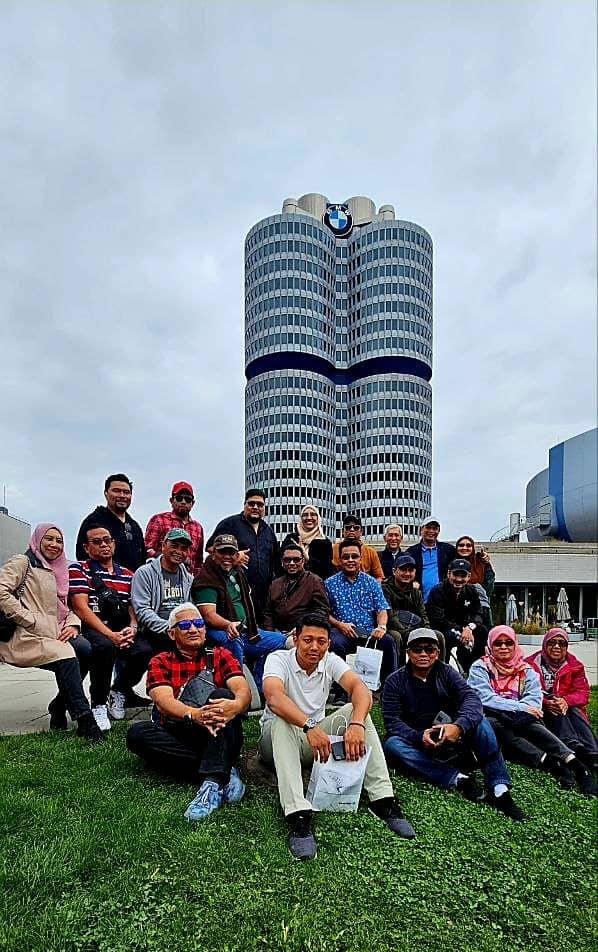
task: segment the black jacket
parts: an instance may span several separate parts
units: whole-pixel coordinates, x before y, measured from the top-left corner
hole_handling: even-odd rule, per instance
[[[379,555],[381,565],[384,572],[385,579],[389,579],[392,578],[394,567],[395,569],[396,562],[400,555],[404,554],[400,548],[396,552],[392,552],[386,547],[378,553]]]
[[[438,568],[439,578],[441,582],[446,578],[448,566],[453,559],[456,558],[456,549],[452,544],[443,542],[437,542],[436,547],[438,551]],[[416,580],[422,585],[423,564],[422,547],[421,541],[416,544],[407,548],[406,553],[410,555],[415,559],[416,565]]]
[[[197,604],[197,594],[200,589],[205,588],[215,589],[217,594],[216,611],[219,615],[231,621],[237,621],[233,603],[228,592],[227,583],[227,574],[209,555],[192,584],[191,593],[192,601]],[[246,616],[246,626],[250,638],[256,638],[258,632],[254,606],[246,576],[246,571],[238,567],[234,572],[241,593],[241,597]]]
[[[387,738],[396,735],[410,745],[421,747],[423,731],[420,727],[414,728],[412,724],[417,722],[418,708],[418,679],[412,674],[409,663],[388,677],[384,685],[381,704]],[[459,673],[448,665],[438,661],[428,677],[434,677],[439,698],[439,709],[445,713],[465,732],[474,729],[482,721],[483,711],[481,699],[475,690],[471,688]]]
[[[426,605],[431,627],[440,631],[446,635],[452,629],[462,630],[470,621],[478,625],[483,624],[482,611],[479,595],[474,585],[467,584],[458,592],[448,581],[434,587],[430,593]]]
[[[421,589],[415,589],[410,585],[406,590],[402,591],[393,579],[385,579],[382,585],[383,592],[391,607],[387,629],[406,634],[416,626],[405,625],[398,617],[396,613],[400,611],[410,612],[420,617],[422,627],[430,627]]]
[[[76,544],[76,555],[78,560],[85,560],[89,557],[83,546],[86,541],[86,532],[89,525],[96,523],[110,532],[116,543],[114,561],[127,568],[134,571],[147,561],[147,555],[143,532],[139,524],[126,513],[124,523],[105,506],[98,506],[93,512],[86,516],[81,525],[78,534]]]
[[[271,581],[281,572],[279,544],[271,527],[265,521],[260,520],[257,533],[250,522],[240,513],[226,518],[220,521],[206,543],[206,548],[210,548],[216,535],[229,534],[234,535],[241,550],[250,549],[250,558],[246,573],[249,582],[258,620],[260,620],[264,610]]]
[[[309,556],[306,566],[307,570],[317,575],[323,580],[325,580],[337,571],[332,561],[332,557],[333,549],[331,540],[327,538],[312,540],[308,548]],[[298,532],[294,532],[287,535],[284,540],[281,547],[281,551],[285,549],[289,544],[295,544],[299,542],[299,536]]]

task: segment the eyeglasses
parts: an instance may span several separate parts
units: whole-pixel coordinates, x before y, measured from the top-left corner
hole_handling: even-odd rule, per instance
[[[499,648],[508,647],[514,646],[514,642],[511,640],[504,640],[502,641],[495,641],[493,645],[493,647]]]
[[[104,536],[104,537],[88,540],[88,545],[94,545],[98,546],[103,545],[110,545],[113,541],[112,537],[108,536]]]
[[[173,498],[179,502],[183,502],[194,503],[194,497],[185,493],[176,493]]]
[[[253,501],[246,501],[245,505],[250,508],[264,508],[265,506],[265,502]]]
[[[286,557],[282,559],[282,563],[285,564],[295,564],[300,563],[303,561],[303,557]]]
[[[563,647],[567,647],[568,643],[564,640],[560,639],[552,639],[547,642],[547,646],[552,647],[552,646]]]
[[[417,644],[408,647],[408,651],[417,654],[425,653],[429,655],[434,653],[438,650],[438,646],[433,644]]]
[[[189,631],[193,627],[200,629],[205,627],[205,621],[200,617],[194,619],[188,620],[183,620],[175,623],[175,627],[179,628],[182,631]]]

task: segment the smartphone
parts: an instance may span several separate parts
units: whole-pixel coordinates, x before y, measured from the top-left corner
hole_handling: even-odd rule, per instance
[[[433,722],[433,726],[448,724],[452,723],[452,719],[445,712],[441,710],[436,716]]]
[[[444,725],[435,725],[430,730],[430,735],[435,742],[439,743],[443,740],[444,736]]]
[[[337,761],[346,760],[346,756],[344,740],[340,740],[335,742],[331,744],[331,748],[333,759]]]

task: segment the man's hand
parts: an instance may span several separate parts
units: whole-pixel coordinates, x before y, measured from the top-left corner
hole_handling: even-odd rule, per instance
[[[536,707],[532,706],[526,706],[526,711],[531,714],[538,719],[542,719],[543,715],[542,710]]]
[[[58,636],[58,640],[62,642],[67,642],[79,635],[79,629],[73,626],[67,626],[61,630]]]
[[[445,724],[444,727],[443,737],[441,743],[448,742],[457,743],[460,739],[463,733],[461,728],[455,724]]]
[[[112,632],[110,637],[114,644],[121,650],[125,650],[130,647],[134,640],[136,632],[132,627],[128,626],[117,632]]]
[[[223,725],[220,721],[219,717],[215,715],[208,705],[191,710],[191,716],[194,724],[204,727],[211,735],[215,737],[220,729]]]
[[[249,548],[244,550],[239,550],[235,558],[235,565],[244,569],[247,569],[250,559],[251,551]]]
[[[567,713],[568,707],[567,701],[563,698],[558,698],[554,697],[544,699],[544,705],[551,714],[558,715],[563,715]]]
[[[382,626],[378,626],[372,630],[371,635],[375,640],[380,640],[386,633],[386,628]]]
[[[474,644],[474,634],[472,630],[469,626],[463,628],[459,639],[464,646],[471,648]]]
[[[231,622],[226,626],[225,630],[227,634],[229,640],[234,640],[240,637],[239,626],[240,628],[241,623],[237,621],[238,622]]]
[[[306,737],[313,752],[314,760],[319,760],[326,763],[330,755],[331,749],[330,739],[327,733],[317,726],[312,728],[306,733]]]
[[[233,699],[222,698],[208,699],[207,709],[205,716],[207,721],[212,723],[221,727],[231,721],[239,712],[237,701]]]
[[[440,747],[442,742],[438,738],[439,731],[437,727],[427,728],[423,733],[422,740],[424,747],[435,748]]]
[[[365,726],[361,726],[356,724],[350,724],[345,731],[344,738],[345,752],[347,760],[354,761],[358,760],[366,754],[365,737]]]
[[[341,633],[346,636],[355,639],[357,635],[355,627],[353,624],[339,621],[336,626]]]

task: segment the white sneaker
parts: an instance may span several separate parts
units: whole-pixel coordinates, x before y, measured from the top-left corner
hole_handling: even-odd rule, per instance
[[[92,712],[97,725],[101,731],[107,731],[111,729],[111,724],[108,715],[108,710],[106,705],[98,705],[92,708]]]
[[[110,691],[108,699],[108,712],[113,719],[117,720],[121,720],[125,718],[125,696],[123,693],[116,691]]]

